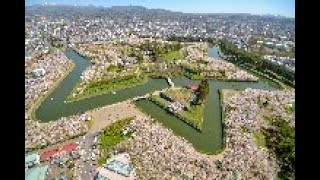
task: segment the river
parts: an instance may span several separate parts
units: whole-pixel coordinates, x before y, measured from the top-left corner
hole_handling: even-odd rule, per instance
[[[221,148],[222,146],[222,124],[220,102],[220,98],[218,92],[219,89],[243,89],[247,88],[274,89],[275,87],[274,83],[262,78],[257,82],[235,82],[209,81],[210,87],[210,91],[204,114],[204,119],[202,133],[196,130],[174,116],[166,113],[167,112],[146,99],[136,102],[137,106],[160,122],[166,127],[170,129],[176,134],[182,136],[194,145],[195,148],[201,151],[212,153]],[[75,64],[75,68],[41,104],[39,108],[35,110],[35,117],[42,122],[46,122],[59,119],[61,117],[69,116],[80,112],[84,112],[89,110],[123,101],[128,99],[158,90],[169,87],[165,79],[151,79],[145,84],[122,90],[118,90],[116,94],[110,93],[97,96],[75,102],[69,103],[64,102],[74,87],[80,79],[82,72],[92,63],[80,56],[73,50],[67,50],[66,55],[69,59],[73,60]],[[188,79],[184,77],[172,78],[172,80],[176,86],[185,86],[196,81]],[[208,55],[217,58],[218,47],[214,46],[208,50]]]

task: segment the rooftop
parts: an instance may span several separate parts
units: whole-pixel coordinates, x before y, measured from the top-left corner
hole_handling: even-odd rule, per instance
[[[46,151],[42,153],[41,154],[40,156],[41,160],[46,160],[53,156],[58,154],[62,152],[69,152],[75,149],[76,149],[77,145],[75,142],[71,142],[73,143],[70,143],[61,147],[59,147]]]
[[[26,173],[25,176],[25,180],[44,180],[46,176],[47,170],[48,172],[48,166],[41,166],[43,167],[38,167],[29,169]]]
[[[39,158],[39,154],[37,153],[36,153],[34,154],[33,154],[25,156],[25,164],[32,162],[38,161],[36,160]]]
[[[130,160],[130,156],[126,153],[124,153],[116,156],[110,159],[103,167],[98,170],[99,172],[98,178],[102,179],[105,178],[121,180],[135,179],[134,170],[131,164]]]

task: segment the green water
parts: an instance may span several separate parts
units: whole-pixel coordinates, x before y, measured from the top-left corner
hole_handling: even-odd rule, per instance
[[[210,91],[205,106],[203,128],[201,132],[197,131],[192,127],[181,120],[172,115],[168,113],[163,109],[148,100],[141,100],[136,103],[137,107],[141,109],[155,119],[160,122],[166,127],[170,128],[176,134],[182,136],[194,145],[197,150],[209,153],[213,153],[222,147],[223,143],[223,137],[221,112],[220,101],[220,97],[218,91],[220,89],[239,89],[239,90],[247,88],[266,89],[272,90],[274,88],[263,81],[260,81],[256,83],[252,82],[229,82],[213,81],[209,81],[209,85]],[[192,83],[195,83],[196,81],[183,77],[179,78],[174,78],[172,79],[176,86],[185,86]]]
[[[277,84],[261,77],[258,77],[261,79],[257,82],[228,82],[209,80],[209,87],[210,91],[205,106],[203,126],[202,131],[198,131],[186,123],[172,115],[168,113],[163,109],[156,105],[152,102],[148,100],[141,100],[136,103],[137,107],[141,109],[155,119],[160,122],[166,127],[170,128],[175,134],[183,137],[193,144],[194,147],[199,151],[210,153],[214,153],[218,150],[223,147],[223,132],[221,112],[220,99],[219,95],[218,90],[225,89],[244,90],[242,89],[250,88],[272,90],[276,88]],[[200,81],[191,80],[184,77],[178,78],[171,78],[176,86],[186,86],[193,83],[199,83]],[[219,57],[217,48],[219,47],[215,46],[208,49],[208,55],[215,58]]]
[[[90,65],[90,62],[80,56],[72,50],[67,50],[66,55],[69,59],[73,60],[76,65],[75,69],[70,73],[50,95],[45,99],[41,105],[35,112],[36,119],[38,119],[43,122],[49,122],[47,121],[57,120],[58,118],[75,114],[79,112],[83,112],[103,106],[112,104],[126,100],[134,97],[139,96],[161,89],[168,87],[168,83],[163,79],[150,79],[146,84],[127,89],[121,90],[114,94],[110,93],[101,95],[71,103],[64,103],[66,98],[80,79],[81,74],[84,69]]]
[[[143,100],[136,102],[136,105],[144,111],[149,114],[171,130],[176,134],[182,136],[195,146],[195,148],[201,151],[212,153],[222,147],[222,123],[220,101],[218,91],[218,89],[244,89],[249,87],[263,89],[274,89],[275,84],[262,78],[259,82],[233,82],[209,81],[210,87],[210,92],[206,104],[202,133],[196,130],[192,127],[172,115],[165,113],[167,112],[151,102],[147,100]],[[67,50],[66,55],[69,59],[73,60],[75,64],[75,68],[43,102],[35,112],[35,117],[42,122],[46,122],[56,120],[61,117],[72,115],[80,112],[84,112],[99,107],[112,104],[168,87],[168,83],[163,79],[149,79],[148,83],[119,91],[115,94],[110,93],[70,103],[64,103],[64,102],[80,78],[81,73],[90,65],[90,62],[80,56],[72,50]],[[184,86],[200,81],[190,80],[184,77],[173,78],[172,79],[176,86]],[[217,50],[210,50],[209,56],[215,56]]]

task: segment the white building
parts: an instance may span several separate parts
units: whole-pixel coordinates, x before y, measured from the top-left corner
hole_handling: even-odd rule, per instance
[[[40,68],[36,69],[34,69],[33,72],[37,77],[44,76],[46,72],[44,69]]]
[[[98,168],[98,173],[96,177],[94,178],[97,180],[102,180],[106,179],[115,180],[134,180],[136,179],[136,175],[130,160],[130,157],[128,153],[122,153],[124,154],[115,155],[117,156],[111,158],[100,168]]]

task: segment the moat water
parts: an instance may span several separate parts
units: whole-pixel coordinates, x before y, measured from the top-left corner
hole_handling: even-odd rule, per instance
[[[137,107],[161,123],[166,127],[172,130],[175,134],[183,137],[191,143],[197,150],[208,153],[214,153],[223,146],[223,130],[220,101],[218,90],[225,89],[232,89],[239,90],[247,88],[267,89],[270,90],[278,88],[276,84],[266,79],[260,77],[259,82],[229,82],[210,80],[209,83],[210,92],[205,107],[203,127],[201,132],[196,130],[192,127],[185,123],[148,100],[141,100],[136,102]],[[46,122],[59,119],[59,118],[72,115],[119,102],[138,96],[139,96],[158,90],[169,87],[169,86],[165,79],[151,79],[145,84],[122,90],[118,90],[116,94],[109,93],[70,103],[64,103],[67,97],[80,79],[82,73],[91,63],[87,60],[79,55],[73,50],[66,50],[66,56],[75,63],[75,67],[71,73],[65,77],[65,78],[58,86],[41,104],[35,112],[35,117],[42,122]],[[188,79],[184,77],[176,77],[171,79],[176,86],[186,86],[192,83],[199,83],[199,81]],[[218,53],[218,47],[215,46],[208,49],[208,56],[216,58],[219,57]]]

